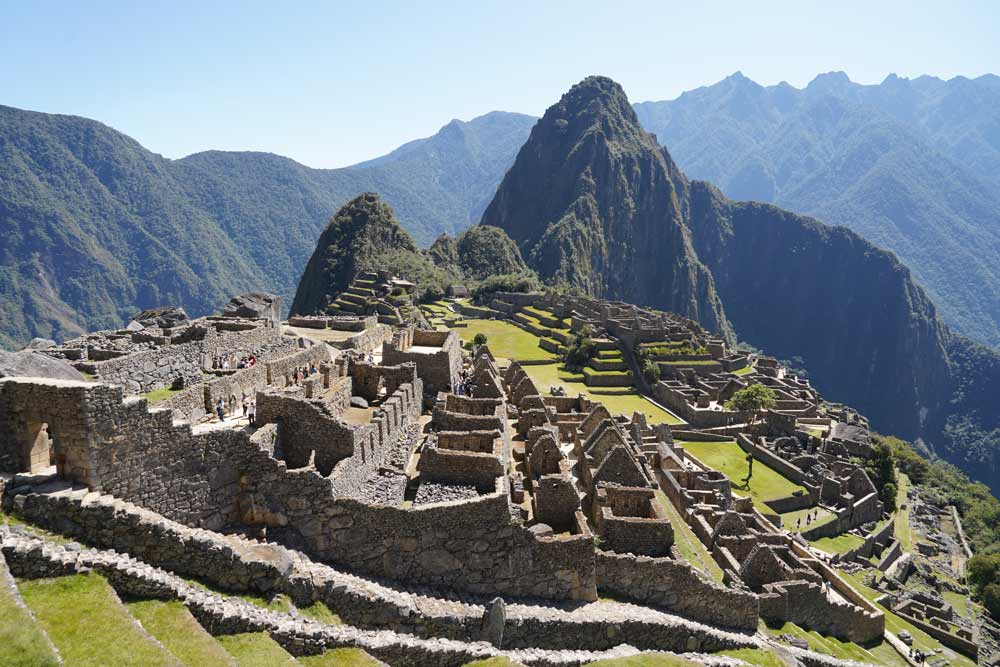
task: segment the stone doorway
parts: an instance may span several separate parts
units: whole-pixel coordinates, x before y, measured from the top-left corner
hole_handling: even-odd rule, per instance
[[[43,472],[51,466],[55,465],[55,449],[52,436],[47,422],[28,422],[23,445],[22,464],[26,471],[32,473]]]

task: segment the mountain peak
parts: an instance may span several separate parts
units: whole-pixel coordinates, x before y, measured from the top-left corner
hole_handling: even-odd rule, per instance
[[[851,85],[852,82],[847,74],[843,71],[832,71],[817,75],[807,86],[806,89],[823,92],[831,92],[840,91]]]

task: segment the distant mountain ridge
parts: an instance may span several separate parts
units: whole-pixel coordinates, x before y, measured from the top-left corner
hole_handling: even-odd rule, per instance
[[[235,292],[259,289],[274,291],[290,299],[321,229],[342,204],[361,192],[376,190],[390,203],[418,243],[427,247],[440,233],[459,233],[480,215],[521,142],[518,127],[526,134],[533,118],[497,111],[468,122],[453,121],[432,137],[411,142],[382,158],[345,169],[315,170],[274,154],[209,151],[173,161],[152,153],[127,136],[97,122],[83,118],[39,113],[0,106],[0,311],[0,345],[15,347],[34,336],[64,338],[88,330],[122,325],[135,311],[166,303],[183,305],[192,315],[210,313]]]
[[[820,74],[802,90],[785,83],[764,87],[737,73],[716,84],[690,91],[671,101],[638,103],[634,106],[645,128],[658,136],[688,175],[713,182],[734,199],[765,201],[853,229],[871,241],[898,254],[937,303],[943,317],[957,329],[989,345],[1000,345],[1000,77],[986,75],[973,79],[957,77],[947,81],[925,76],[912,80],[891,76],[877,86],[852,83],[845,73]]]

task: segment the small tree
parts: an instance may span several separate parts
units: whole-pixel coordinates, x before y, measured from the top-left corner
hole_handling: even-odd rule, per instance
[[[573,370],[581,368],[597,354],[596,346],[591,337],[593,334],[593,329],[588,325],[573,337],[567,346],[564,353],[564,359],[566,367]]]
[[[642,365],[642,373],[645,380],[650,384],[654,384],[660,380],[660,368],[658,364],[646,358]]]
[[[487,337],[484,333],[480,332],[474,336],[473,342],[476,347],[487,344]]]
[[[730,410],[752,413],[752,421],[756,421],[759,415],[765,411],[774,407],[777,399],[776,393],[770,388],[760,384],[753,384],[734,393],[732,397],[726,402],[725,407]]]

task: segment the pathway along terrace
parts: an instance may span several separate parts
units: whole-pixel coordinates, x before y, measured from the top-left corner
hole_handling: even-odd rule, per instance
[[[621,304],[538,295],[501,295],[493,305],[517,303],[545,319],[597,328],[627,366],[637,344],[656,343],[658,357],[710,357],[719,367],[707,374],[671,362],[672,379],[656,384],[700,410],[751,381],[769,384],[782,396],[776,412],[748,427],[745,414],[676,427],[652,423],[642,414],[616,415],[590,397],[546,396],[516,360],[499,363],[486,345],[464,354],[456,331],[393,330],[364,315],[297,318],[289,336],[274,316],[201,318],[176,327],[153,321],[124,332],[104,332],[52,349],[51,354],[86,366],[95,383],[12,377],[0,380],[0,462],[4,510],[98,548],[109,548],[177,576],[197,576],[225,591],[279,590],[310,600],[325,595],[301,568],[323,568],[333,577],[356,577],[358,592],[335,596],[336,614],[359,627],[512,648],[606,650],[624,644],[645,650],[710,652],[729,648],[765,646],[769,639],[757,633],[759,619],[786,622],[856,643],[880,640],[884,632],[884,614],[843,580],[808,542],[781,529],[779,514],[822,505],[835,519],[822,527],[825,535],[863,528],[883,516],[864,471],[851,465],[847,454],[870,451],[865,428],[845,431],[847,417],[822,411],[816,391],[765,358],[732,355],[689,321]],[[756,506],[730,480],[689,454],[680,442],[732,441],[806,491]],[[63,556],[20,549],[23,539],[6,533],[4,553],[13,555],[19,576],[48,573]],[[245,393],[256,402],[256,425],[233,419],[205,428],[217,399]],[[686,560],[674,540],[679,530],[695,537],[725,575],[717,582]],[[257,357],[251,368],[215,370],[213,361],[228,355]],[[426,600],[403,616],[388,611],[398,596],[421,595]],[[178,391],[153,407],[141,394],[170,386]],[[449,393],[468,378],[469,396]],[[301,642],[271,634],[302,653]],[[379,598],[377,585],[396,591]],[[355,335],[322,336],[335,329]]]

